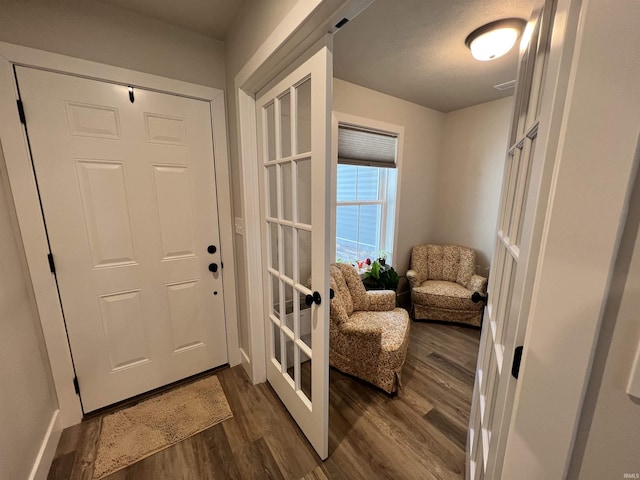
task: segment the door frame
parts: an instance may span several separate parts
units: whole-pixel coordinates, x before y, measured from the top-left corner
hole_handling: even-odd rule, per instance
[[[205,101],[210,105],[218,203],[221,252],[221,260],[231,266],[235,265],[233,226],[224,94],[222,90],[44,51],[7,43],[0,41],[0,137],[5,167],[11,191],[28,270],[44,338],[58,401],[57,426],[60,430],[80,422],[83,415],[79,396],[75,392],[73,382],[75,374],[55,277],[50,272],[47,256],[49,252],[42,212],[25,131],[21,123],[16,106],[18,95],[17,85],[13,72],[14,65],[26,66],[73,76],[120,84]],[[236,277],[234,268],[228,268],[223,274],[224,302],[228,363],[232,366],[241,363],[238,342]]]
[[[298,58],[326,35],[335,33],[338,29],[334,26],[344,18],[352,19],[375,0],[299,0],[234,78],[233,88],[237,115],[237,130],[238,162],[240,166],[243,225],[237,247],[242,250],[244,258],[244,276],[247,292],[263,292],[262,276],[254,273],[262,271],[262,256],[258,148],[256,105],[256,94]],[[266,359],[264,320],[265,314],[262,295],[248,295],[244,298],[247,315],[246,320],[249,332],[248,345],[239,347],[242,365],[254,384],[266,382]]]

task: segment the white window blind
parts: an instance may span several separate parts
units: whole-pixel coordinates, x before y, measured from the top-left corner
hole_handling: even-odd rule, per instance
[[[396,168],[397,135],[391,133],[347,125],[340,125],[338,131],[338,163],[365,166],[372,166],[380,168]]]

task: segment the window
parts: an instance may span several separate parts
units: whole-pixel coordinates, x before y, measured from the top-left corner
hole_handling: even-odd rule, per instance
[[[390,256],[393,249],[393,239],[397,174],[396,165],[397,135],[353,126],[340,125],[338,132],[338,155],[336,221],[336,259],[340,261],[351,262],[368,258],[375,259],[382,250]]]

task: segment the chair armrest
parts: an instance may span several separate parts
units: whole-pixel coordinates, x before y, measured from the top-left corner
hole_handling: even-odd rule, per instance
[[[340,346],[336,345],[338,350],[349,351],[357,350],[359,358],[369,358],[374,359],[378,358],[381,348],[382,329],[378,326],[359,324],[356,328],[352,324],[346,323],[339,328],[339,333],[335,340],[343,345]]]
[[[393,310],[396,305],[396,292],[389,290],[371,290],[367,291],[368,309],[370,311],[386,311]]]
[[[470,278],[468,289],[474,292],[478,292],[482,294],[486,294],[487,282],[487,278],[475,274]]]
[[[409,282],[411,288],[419,287],[422,282],[422,278],[421,280],[419,273],[414,270],[408,270],[406,274],[406,276]]]

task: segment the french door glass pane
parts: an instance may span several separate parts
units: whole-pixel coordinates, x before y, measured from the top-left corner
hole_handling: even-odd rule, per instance
[[[300,360],[300,377],[301,391],[309,401],[311,401],[312,367],[312,360],[299,348]]]
[[[265,130],[266,128],[267,153],[267,157],[269,161],[277,159],[276,158],[275,127],[275,108],[273,102],[265,108],[266,112],[266,123]]]
[[[284,325],[292,331],[293,333],[294,329],[294,320],[293,295],[293,287],[285,282],[284,286],[285,298],[285,316],[285,320]]]
[[[287,93],[280,98],[280,128],[281,150],[281,157],[283,158],[291,155],[291,98],[290,93]]]
[[[297,112],[296,118],[297,124],[297,148],[296,153],[299,154],[309,152],[311,149],[311,78],[302,83],[296,88]]]
[[[269,263],[270,267],[276,270],[279,268],[279,257],[278,248],[279,244],[278,239],[278,227],[277,223],[268,222],[269,240],[269,249],[270,261]]]
[[[281,332],[280,328],[274,323],[272,323],[273,346],[273,350],[271,356],[273,358],[280,364],[282,363],[281,346],[281,337],[280,339]]]
[[[268,208],[268,216],[272,218],[277,218],[278,213],[277,212],[277,169],[276,165],[272,165],[274,166],[267,167],[267,193],[268,193],[267,197],[269,207]]]
[[[293,245],[294,241],[293,236],[294,232],[292,227],[284,225],[281,227],[283,235],[283,247],[284,269],[281,273],[287,276],[288,278],[293,279],[293,257],[294,259]]]
[[[525,178],[525,185],[524,190],[522,196],[522,202],[516,235],[515,241],[516,245],[520,245],[524,220],[524,214],[526,210],[526,203],[528,194],[529,184],[530,183],[529,178],[531,167],[531,159],[534,158],[536,142],[537,137],[533,137],[530,144],[527,157],[525,160],[527,165],[527,172]]]
[[[281,174],[282,176],[281,181],[282,195],[281,199],[282,203],[282,219],[289,221],[293,221],[292,190],[293,186],[292,181],[292,166],[290,162],[281,164]]]
[[[311,200],[310,195],[300,195],[300,192],[311,191],[311,159],[305,159],[297,162],[297,188],[299,193],[298,198],[298,215],[297,222],[309,225],[311,224]]]
[[[295,345],[293,340],[284,332],[285,346],[285,360],[284,371],[290,378],[291,382],[293,382],[295,374],[294,351]]]
[[[280,318],[280,308],[279,281],[277,277],[270,274],[269,276],[271,280],[270,282],[271,298],[271,312],[276,318]]]
[[[311,307],[306,305],[303,293],[300,296],[300,318],[299,333],[300,339],[310,350],[312,346],[311,343],[311,335],[312,330],[311,319]]]
[[[298,282],[307,285],[311,274],[311,263],[312,241],[311,232],[301,229],[297,229],[298,237]]]

